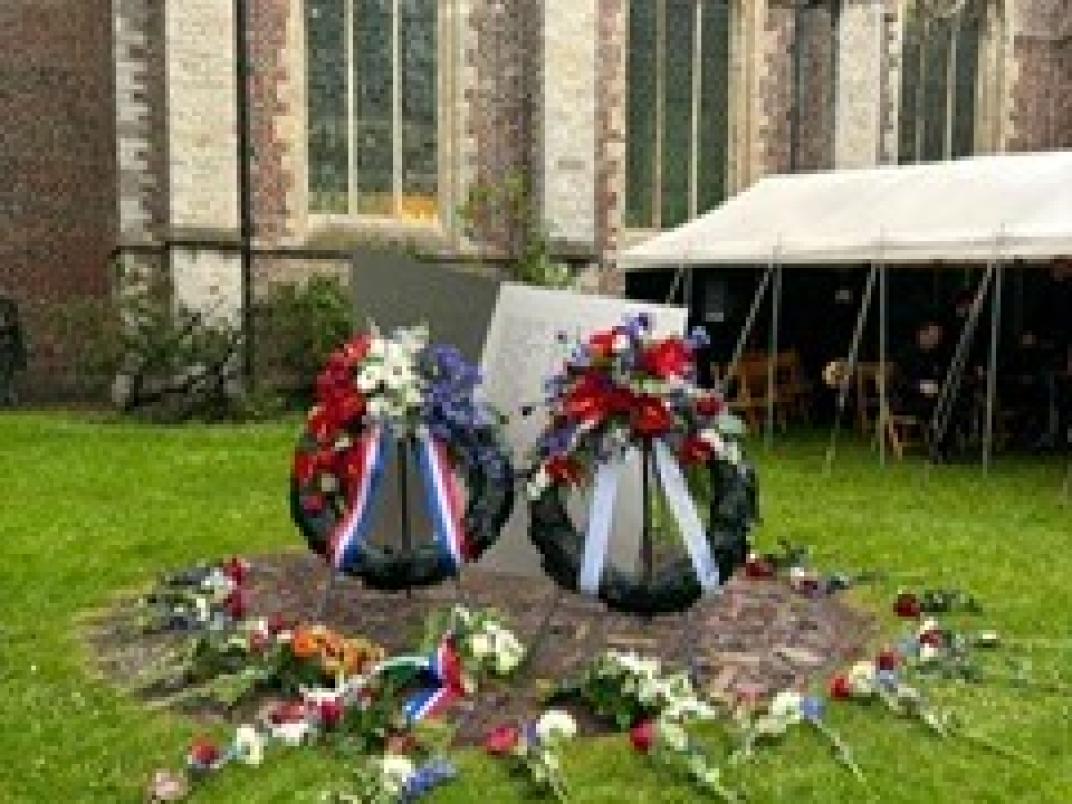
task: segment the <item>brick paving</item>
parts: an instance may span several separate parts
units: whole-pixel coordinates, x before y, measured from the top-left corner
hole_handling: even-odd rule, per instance
[[[344,633],[372,638],[394,654],[410,652],[420,640],[428,613],[456,603],[498,609],[531,652],[532,659],[512,682],[486,682],[475,698],[457,704],[458,744],[478,743],[492,726],[533,715],[543,708],[542,696],[552,683],[577,675],[589,659],[607,647],[658,656],[681,669],[691,665],[699,686],[713,698],[730,701],[742,695],[762,698],[788,687],[802,688],[862,653],[876,630],[873,618],[832,597],[809,598],[796,593],[783,580],[754,580],[735,575],[718,595],[702,602],[686,615],[672,615],[647,620],[609,612],[601,603],[563,592],[543,578],[515,576],[478,569],[467,570],[460,584],[451,581],[436,587],[391,594],[368,590],[356,579],[338,580],[324,609],[328,569],[319,558],[303,551],[252,557],[251,616],[267,616],[278,612],[302,622],[322,622]],[[129,627],[130,605],[122,602],[94,622],[89,635],[103,677],[138,689],[138,682],[174,643],[174,635],[147,636]],[[574,709],[583,735],[607,731],[608,725]],[[224,714],[216,710],[183,710],[200,718],[220,719]],[[229,716],[236,722],[247,719],[253,711],[242,710]],[[170,706],[170,699],[149,697],[151,706]]]

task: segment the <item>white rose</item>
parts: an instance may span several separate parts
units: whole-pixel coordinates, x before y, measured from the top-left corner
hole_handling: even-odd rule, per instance
[[[392,796],[396,796],[401,792],[406,782],[415,772],[415,767],[413,763],[408,757],[391,754],[387,754],[381,759],[380,769],[384,786]]]
[[[874,694],[876,686],[876,669],[874,663],[870,661],[862,661],[854,664],[848,675],[850,686],[854,695],[861,696],[869,696]]]
[[[493,649],[491,639],[486,633],[476,633],[470,640],[469,647],[474,657],[481,660],[490,655]]]
[[[940,654],[940,649],[933,645],[924,643],[920,646],[919,657],[920,661],[924,663],[928,663],[937,659]]]
[[[363,393],[370,393],[380,385],[384,378],[384,374],[382,366],[373,363],[365,365],[357,375],[355,383],[359,391]]]
[[[802,718],[801,710],[802,696],[795,691],[785,690],[777,694],[772,701],[770,707],[770,714],[775,718],[791,724],[799,723]]]
[[[376,337],[371,340],[369,346],[368,356],[375,359],[381,359],[385,356],[386,346],[386,342],[383,338]]]
[[[552,709],[545,712],[536,723],[536,731],[542,743],[558,740],[572,740],[577,734],[577,725],[571,715],[563,710]]]
[[[300,746],[305,740],[309,732],[309,725],[305,720],[289,722],[277,724],[273,724],[271,731],[273,737],[288,746],[293,747]]]
[[[235,739],[235,752],[239,760],[245,764],[256,767],[262,764],[264,757],[264,741],[259,731],[249,725],[243,725],[236,730]]]
[[[678,752],[682,752],[687,748],[688,742],[688,737],[683,727],[676,723],[670,722],[660,721],[658,732],[660,740],[673,750]]]
[[[515,652],[509,651],[501,651],[496,654],[496,673],[501,676],[507,676],[517,668],[521,661],[521,655]]]

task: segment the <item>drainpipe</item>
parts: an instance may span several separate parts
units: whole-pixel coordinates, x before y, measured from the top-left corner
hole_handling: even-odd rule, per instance
[[[236,101],[239,215],[240,219],[240,250],[242,295],[243,371],[247,387],[253,383],[254,359],[252,300],[252,229],[250,140],[249,121],[250,117],[248,31],[248,9],[246,0],[234,0],[235,33]]]

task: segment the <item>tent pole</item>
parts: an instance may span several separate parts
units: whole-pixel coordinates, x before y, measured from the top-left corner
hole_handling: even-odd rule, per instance
[[[773,445],[775,418],[776,361],[779,345],[780,305],[782,285],[782,269],[778,261],[777,251],[772,258],[772,265],[774,272],[774,283],[772,295],[772,321],[770,339],[770,347],[768,357],[767,409],[766,447],[769,451]]]
[[[879,405],[878,432],[880,456],[880,465],[885,466],[887,449],[886,440],[886,430],[889,424],[887,369],[888,292],[888,282],[887,267],[880,257],[878,265],[879,275],[879,311],[880,315],[879,330]]]
[[[977,290],[967,317],[948,372],[942,386],[929,429],[935,444],[941,444],[948,429],[954,405],[963,377],[964,370],[971,344],[974,340],[986,295],[992,282],[994,274],[994,262],[990,262]],[[927,467],[929,468],[932,456],[928,455]]]
[[[725,374],[723,380],[728,381],[734,374],[748,341],[773,274],[773,267],[768,265],[755,294],[749,312],[743,325]]]
[[[855,376],[861,342],[872,300],[877,277],[877,266],[872,264],[869,273],[853,334],[848,356],[845,381],[840,385],[830,442],[825,459],[824,473],[829,475],[836,452],[836,444],[852,380]]]
[[[995,263],[994,291],[992,307],[991,330],[991,338],[987,384],[986,415],[983,449],[983,466],[984,474],[989,474],[993,450],[994,424],[996,397],[996,378],[1002,308],[1003,266],[1000,260]]]

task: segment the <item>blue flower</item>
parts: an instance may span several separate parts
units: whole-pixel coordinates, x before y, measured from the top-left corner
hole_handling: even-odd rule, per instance
[[[823,700],[815,696],[806,696],[801,703],[801,713],[804,718],[811,722],[819,722],[822,718],[825,708],[825,704]]]

